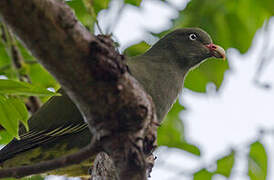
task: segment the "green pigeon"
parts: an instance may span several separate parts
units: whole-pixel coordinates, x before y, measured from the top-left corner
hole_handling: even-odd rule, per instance
[[[161,39],[146,52],[139,56],[128,58],[127,63],[130,73],[138,80],[145,90],[152,98],[156,107],[156,113],[160,123],[176,100],[183,87],[183,81],[189,70],[195,67],[210,57],[225,58],[225,51],[220,46],[213,44],[209,35],[204,31],[198,28],[181,28],[173,31]],[[92,136],[78,109],[64,92],[61,91],[63,95],[53,97],[40,108],[29,120],[29,132],[22,127],[19,132],[20,136],[20,140],[14,139],[0,151],[0,167],[4,168],[34,164],[41,161],[50,160],[60,156],[75,152],[84,147],[90,142]],[[58,169],[47,173],[57,175],[76,176],[81,177],[88,176],[88,169],[91,167],[94,157],[92,157],[80,164]]]

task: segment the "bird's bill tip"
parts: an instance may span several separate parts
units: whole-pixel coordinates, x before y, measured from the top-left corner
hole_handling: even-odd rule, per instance
[[[213,44],[213,43],[209,44],[205,46],[210,49],[210,53],[211,52],[213,57],[220,58],[222,58],[224,60],[226,59],[226,55],[225,51],[221,46]]]

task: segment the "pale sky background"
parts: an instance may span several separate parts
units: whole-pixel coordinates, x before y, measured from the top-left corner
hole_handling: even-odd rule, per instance
[[[151,180],[166,180],[171,179],[189,180],[193,178],[188,175],[203,167],[207,167],[213,171],[215,167],[211,165],[220,157],[227,154],[232,147],[238,151],[237,158],[233,171],[234,176],[229,179],[234,180],[248,180],[247,171],[247,160],[245,156],[248,152],[247,147],[252,141],[258,137],[260,128],[274,130],[274,123],[273,118],[274,108],[274,92],[273,88],[268,89],[260,88],[254,84],[253,79],[260,58],[262,54],[271,51],[262,49],[263,40],[262,29],[256,33],[252,46],[246,54],[242,55],[235,49],[227,49],[228,59],[231,69],[225,74],[225,78],[219,92],[210,91],[209,93],[205,94],[194,93],[186,89],[183,90],[181,101],[188,108],[186,112],[182,114],[185,126],[187,139],[192,143],[197,144],[202,153],[201,157],[193,156],[186,152],[180,151],[176,149],[170,149],[163,147],[158,149],[156,153],[158,158],[151,174]],[[163,3],[155,0],[147,0],[142,3],[140,10],[132,6],[127,6],[123,11],[119,21],[116,25],[113,33],[123,49],[142,40],[148,35],[144,29],[148,29],[154,32],[159,32],[169,29],[171,25],[170,19],[178,16],[177,12]],[[267,151],[269,159],[268,172],[268,179],[274,179],[274,169],[272,164],[274,159],[273,148],[274,150],[274,136],[264,136],[263,141]],[[266,82],[273,85],[274,78],[274,63],[271,61],[264,70],[261,81]],[[104,22],[113,22],[115,18],[112,13],[119,8],[113,7],[112,12],[102,11],[99,15],[99,23],[102,18]],[[171,3],[179,9],[183,9],[186,4],[186,0],[170,0]],[[274,19],[272,18],[271,29],[272,33],[268,40],[272,39],[272,47],[274,47]],[[213,180],[223,180],[227,178],[221,176],[214,176]],[[102,29],[107,29],[108,25],[101,23]],[[151,42],[156,41],[152,37]]]

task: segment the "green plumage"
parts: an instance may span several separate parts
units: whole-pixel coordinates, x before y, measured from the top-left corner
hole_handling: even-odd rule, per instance
[[[201,30],[196,28],[184,28],[172,32],[160,40],[143,55],[128,59],[127,63],[131,74],[139,81],[146,91],[151,95],[156,107],[157,118],[161,121],[172,106],[182,89],[183,85],[183,81],[185,76],[189,70],[207,58],[217,54],[212,54],[211,50],[205,46],[212,42],[208,34]],[[0,152],[0,162],[2,167],[9,167],[32,164],[45,160],[49,160],[70,153],[74,152],[90,143],[91,135],[86,125],[84,122],[80,113],[76,107],[63,92],[63,96],[59,96],[53,97],[46,103],[30,118],[29,123],[30,131],[26,132],[24,128],[20,128],[20,140],[15,139],[6,146]],[[91,166],[93,158],[92,158],[81,164],[49,172],[51,174],[55,174],[73,176],[83,176],[88,175],[88,169]],[[189,36],[193,34],[198,37],[194,40]]]

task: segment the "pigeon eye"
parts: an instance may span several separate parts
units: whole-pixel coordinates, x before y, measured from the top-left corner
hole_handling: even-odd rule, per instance
[[[190,34],[189,37],[190,41],[191,39],[192,41],[197,39],[197,38],[196,34]]]

